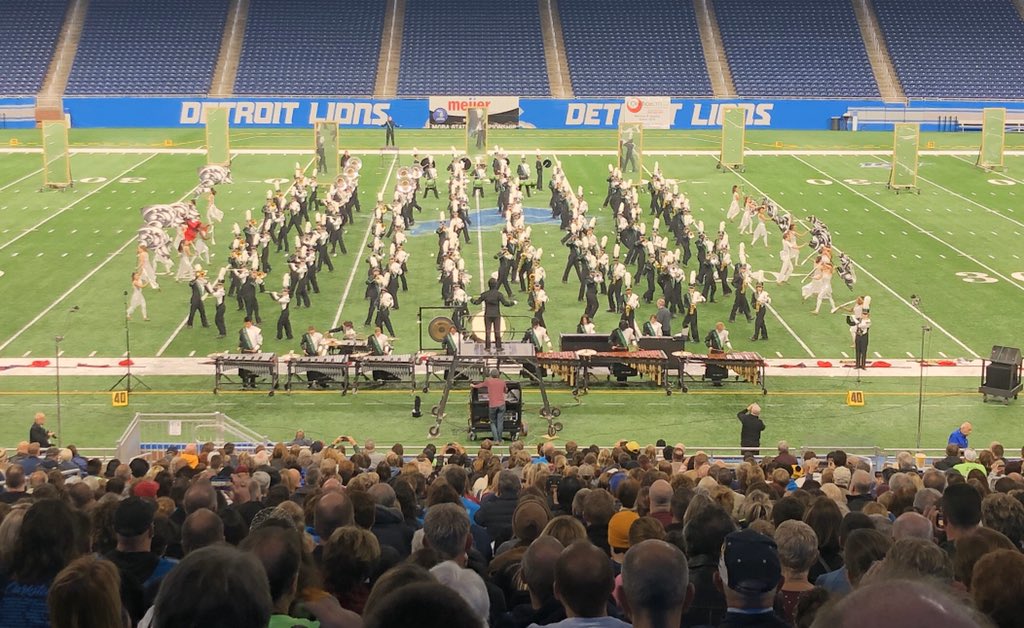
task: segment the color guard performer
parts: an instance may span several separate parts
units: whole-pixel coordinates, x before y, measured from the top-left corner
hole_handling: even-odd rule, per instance
[[[137,308],[141,308],[144,321],[149,321],[146,301],[142,292],[143,288],[147,285],[146,281],[138,271],[131,274],[132,291],[130,301],[127,309],[126,316],[128,320],[131,320],[131,315]]]

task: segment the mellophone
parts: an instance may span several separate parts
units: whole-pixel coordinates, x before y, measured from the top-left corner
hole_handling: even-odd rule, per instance
[[[416,387],[415,374],[416,355],[412,354],[395,354],[378,356],[353,354],[352,359],[355,365],[356,380],[353,384],[353,392],[358,391],[358,381],[360,377],[379,384],[390,382],[408,382],[414,391]]]
[[[240,376],[244,373],[269,379],[271,386],[270,395],[278,388],[278,362],[276,353],[260,353],[220,354],[214,355],[215,373],[214,391],[215,395],[220,389],[222,380],[227,380],[228,383],[234,383],[226,371],[230,369],[238,369]]]
[[[682,360],[684,371],[686,365],[690,363],[717,366],[733,371],[738,377],[752,384],[761,388],[763,394],[767,394],[766,383],[766,370],[767,364],[764,358],[755,352],[741,352],[700,354],[681,351],[672,354]],[[680,376],[680,385],[683,391],[688,391]]]
[[[285,390],[291,390],[293,380],[301,381],[301,374],[305,373],[310,388],[318,384],[322,387],[326,387],[333,383],[339,384],[343,395],[347,393],[350,384],[349,369],[352,363],[349,355],[330,355],[326,356],[287,356],[281,359],[287,363],[287,379],[285,385]]]
[[[537,363],[562,379],[576,390],[587,391],[589,378],[594,368],[605,367],[621,381],[632,374],[646,377],[669,392],[668,380],[664,373],[669,359],[662,350],[611,351],[598,351],[587,349],[576,351],[565,351],[537,353]]]

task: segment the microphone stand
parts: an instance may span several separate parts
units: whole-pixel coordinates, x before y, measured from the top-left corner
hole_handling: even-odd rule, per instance
[[[126,350],[125,355],[126,373],[111,386],[110,391],[111,391],[125,383],[126,392],[130,395],[132,391],[133,382],[138,385],[148,390],[152,389],[137,376],[132,373],[132,364],[130,342],[130,331],[128,315],[128,290],[123,291],[123,321],[125,333],[125,344]]]
[[[921,349],[919,365],[919,379],[918,412],[916,438],[916,446],[917,450],[921,450],[923,417],[923,399],[925,372],[925,343],[927,335],[931,330],[930,325],[921,325]],[[921,299],[915,295],[911,295],[911,304],[920,311],[920,307]]]
[[[55,385],[56,409],[57,435],[55,439],[59,444],[59,434],[63,433],[62,425],[61,402],[60,371],[60,357],[61,353],[60,344],[63,340],[64,336],[59,334],[54,336],[55,350]]]

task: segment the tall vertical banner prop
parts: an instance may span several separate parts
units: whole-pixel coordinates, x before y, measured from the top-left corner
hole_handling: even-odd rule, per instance
[[[484,107],[472,107],[467,109],[465,129],[466,135],[466,154],[470,156],[471,160],[475,162],[477,157],[486,156],[488,147],[488,109]]]
[[[621,170],[624,178],[628,178],[626,173],[642,173],[643,165],[643,133],[644,127],[642,123],[634,122],[624,122],[619,125],[618,140],[618,166]]]
[[[316,122],[314,126],[314,139],[316,172],[320,178],[332,182],[336,180],[340,172],[339,128],[338,124],[334,122]]]
[[[1004,164],[1005,125],[1006,108],[984,108],[983,116],[982,141],[976,166],[990,170],[1003,170]]]
[[[68,126],[65,120],[48,120],[42,122],[42,134],[44,169],[44,186],[51,188],[62,188],[72,186],[68,143]]]
[[[890,178],[888,187],[899,192],[904,190],[919,191],[917,187],[918,156],[919,144],[919,126],[915,123],[896,123],[894,129],[894,145],[891,166]]]
[[[746,110],[741,108],[733,107],[722,110],[722,132],[720,158],[718,165],[718,169],[744,170],[745,140]]]
[[[207,165],[213,165],[230,166],[229,110],[225,108],[213,107],[207,107],[205,111],[206,119],[206,135]]]

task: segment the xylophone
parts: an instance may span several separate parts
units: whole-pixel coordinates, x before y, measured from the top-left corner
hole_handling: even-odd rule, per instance
[[[605,351],[582,350],[577,352],[565,351],[537,353],[538,364],[546,368],[565,381],[577,391],[587,389],[589,376],[594,368],[606,367],[621,381],[625,381],[626,376],[638,374],[646,377],[669,392],[665,370],[668,360],[666,354],[662,350]]]
[[[350,385],[349,374],[350,358],[345,355],[330,355],[328,356],[296,356],[287,360],[287,379],[284,390],[291,390],[293,380],[301,381],[300,375],[304,372],[307,376],[307,381],[310,388],[316,385],[326,388],[332,383],[340,384],[342,394],[346,394]]]
[[[767,394],[765,379],[767,363],[764,358],[755,352],[739,352],[707,354],[699,354],[684,351],[673,354],[683,360],[683,368],[690,363],[727,369],[737,374],[737,380],[741,378],[746,381],[761,388],[763,394]],[[688,390],[680,376],[680,385],[684,393]]]
[[[432,377],[442,382],[446,381],[448,372],[455,360],[454,356],[442,354],[429,354],[425,356],[426,372],[423,390],[424,394],[429,392],[430,381]],[[485,372],[485,363],[479,360],[465,359],[460,359],[455,374],[455,380],[478,380],[483,379]]]
[[[414,391],[416,387],[415,374],[416,355],[412,354],[393,354],[384,356],[356,355],[352,356],[356,369],[356,380],[353,386],[353,392],[358,391],[358,381],[360,377],[379,384],[396,382],[403,383],[409,383]]]
[[[332,338],[324,340],[324,346],[326,346],[329,354],[338,354],[349,355],[353,353],[369,351],[368,340],[354,340],[336,339]]]
[[[214,356],[215,372],[214,394],[219,391],[222,379],[227,379],[228,383],[233,383],[226,371],[230,369],[238,369],[240,375],[244,372],[260,377],[267,377],[271,384],[270,396],[278,386],[278,361],[275,353],[245,353],[241,354],[221,354]]]

